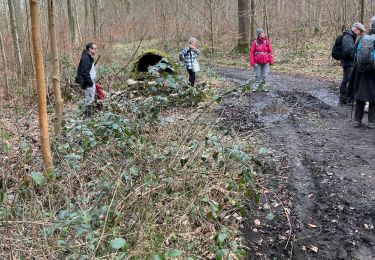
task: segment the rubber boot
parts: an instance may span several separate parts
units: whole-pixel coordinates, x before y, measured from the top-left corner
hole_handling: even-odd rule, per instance
[[[84,114],[85,118],[87,118],[91,117],[93,108],[92,109],[92,105],[87,105],[85,108]]]
[[[348,100],[346,96],[344,96],[340,95],[339,100],[339,104],[344,105],[346,105],[348,102]]]

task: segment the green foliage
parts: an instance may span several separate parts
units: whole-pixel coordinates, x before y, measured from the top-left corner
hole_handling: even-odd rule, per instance
[[[9,144],[10,136],[9,132],[8,132],[5,130],[1,130],[1,134],[0,147],[0,151],[2,151],[4,153],[8,153],[10,149]]]
[[[111,244],[112,249],[117,250],[121,249],[122,250],[126,252],[127,251],[129,246],[126,240],[122,238],[118,238],[114,239],[110,241],[110,246]]]
[[[231,242],[229,241],[230,233],[228,228],[224,227],[222,227],[218,234],[215,237],[215,248],[214,246],[215,254],[215,259],[228,259],[229,255],[231,254],[235,255],[239,258],[244,257],[246,253],[244,249],[239,249],[237,243],[233,241]]]
[[[32,178],[36,185],[41,186],[43,186],[45,184],[46,180],[45,176],[42,173],[38,172],[32,172],[28,175]]]
[[[98,258],[130,259],[194,259],[189,255],[203,257],[210,254],[219,259],[234,255],[243,259],[237,228],[239,224],[233,215],[240,216],[246,214],[245,199],[258,196],[254,189],[253,176],[254,158],[258,157],[257,151],[242,139],[222,132],[211,121],[212,105],[223,101],[224,94],[218,93],[207,82],[193,88],[187,85],[186,78],[164,71],[176,68],[165,63],[150,67],[148,77],[133,96],[127,95],[129,90],[120,82],[114,82],[123,92],[111,94],[103,105],[103,109],[87,119],[82,119],[79,111],[70,111],[60,137],[53,142],[56,165],[56,182],[46,181],[46,177],[36,170],[28,175],[37,188],[26,183],[18,188],[18,199],[22,201],[9,212],[0,207],[0,217],[9,216],[18,223],[17,230],[32,230],[39,235],[12,233],[22,244],[33,240],[34,253],[50,251],[57,259],[94,259]],[[20,147],[24,163],[31,163],[34,158],[29,144],[25,142]],[[0,201],[6,201],[6,193],[0,193]],[[110,68],[103,67],[103,73],[110,73]],[[10,139],[9,134],[1,139]],[[173,119],[171,113],[177,114]]]

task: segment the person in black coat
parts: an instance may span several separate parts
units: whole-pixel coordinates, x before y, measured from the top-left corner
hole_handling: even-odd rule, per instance
[[[343,68],[343,76],[340,88],[339,104],[348,104],[347,91],[347,87],[353,71],[354,65],[354,45],[358,36],[359,36],[365,31],[365,27],[360,23],[358,22],[353,25],[351,29],[344,32],[344,36],[342,40],[341,49],[341,65]],[[354,101],[350,98],[349,101],[351,103]]]
[[[355,127],[359,127],[363,125],[362,121],[364,116],[365,107],[365,103],[369,101],[368,122],[368,128],[375,128],[375,69],[371,70],[362,70],[358,64],[356,64],[353,73],[351,80],[350,78],[348,93],[351,97],[355,98],[356,102],[355,109]],[[370,26],[370,28],[365,37],[371,37],[375,38],[375,19]],[[363,39],[359,39],[361,40],[355,45],[354,49],[357,54],[359,42]]]
[[[95,99],[96,90],[95,83],[96,72],[94,64],[94,57],[97,51],[97,46],[93,43],[88,43],[82,53],[79,65],[77,71],[77,75],[75,80],[81,87],[85,93],[85,97],[84,101],[85,105],[85,116],[87,117],[91,116],[92,112],[92,104]]]

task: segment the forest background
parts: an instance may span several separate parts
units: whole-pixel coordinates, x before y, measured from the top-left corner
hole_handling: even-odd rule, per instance
[[[1,72],[0,87],[1,142],[0,229],[2,233],[0,255],[4,257],[78,257],[119,258],[152,256],[158,259],[182,256],[196,258],[228,256],[242,258],[246,248],[240,230],[243,219],[246,198],[258,199],[254,181],[265,150],[254,140],[235,135],[228,138],[217,126],[211,100],[219,103],[231,84],[216,76],[212,66],[219,65],[246,67],[248,62],[248,44],[254,37],[255,28],[262,27],[267,32],[275,53],[275,62],[271,71],[306,75],[336,80],[340,78],[341,69],[336,62],[331,60],[330,51],[336,35],[359,20],[367,27],[369,19],[375,14],[375,2],[370,0],[353,1],[341,0],[194,0],[190,1],[174,0],[91,0],[41,1],[1,0],[0,5],[1,20],[0,29]],[[173,62],[177,63],[177,53],[192,35],[198,37],[202,58],[201,87],[198,92],[189,89],[169,91],[168,95],[138,94],[136,100],[125,104],[117,98],[130,87],[126,82],[132,76],[133,54],[152,49],[160,50]],[[87,123],[80,117],[80,90],[74,87],[74,78],[81,51],[87,42],[96,42],[99,49],[98,73],[110,97],[105,109]],[[44,64],[47,107],[54,173],[46,173],[40,150],[37,105],[37,98],[41,85],[34,75],[38,68],[33,41],[32,14],[33,5],[37,7],[40,24],[40,46]],[[62,93],[62,119],[55,116],[56,89],[52,82],[59,82]],[[55,51],[51,39],[49,5],[54,13],[54,32],[57,45]],[[184,87],[180,79],[167,78],[171,88]],[[174,119],[167,125],[159,117],[170,119],[172,113]],[[202,115],[202,106],[209,111],[209,118]],[[52,65],[59,65],[58,75]],[[62,128],[52,128],[56,121]],[[176,92],[183,101],[174,99]]]

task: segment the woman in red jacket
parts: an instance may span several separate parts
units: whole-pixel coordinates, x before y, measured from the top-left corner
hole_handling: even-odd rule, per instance
[[[253,42],[249,54],[250,58],[250,62],[249,66],[254,68],[256,84],[256,88],[253,88],[253,92],[258,90],[263,91],[268,91],[268,86],[266,82],[269,71],[269,65],[273,65],[273,58],[272,49],[270,43],[265,34],[264,30],[260,28],[256,29],[257,37]]]

